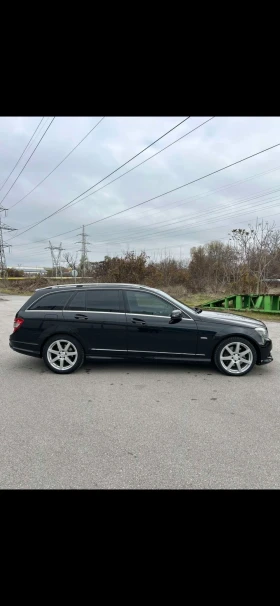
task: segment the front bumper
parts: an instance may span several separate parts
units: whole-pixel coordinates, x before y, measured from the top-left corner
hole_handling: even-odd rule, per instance
[[[265,344],[266,345],[261,346],[260,349],[260,356],[257,362],[257,365],[260,365],[267,364],[273,361],[273,358],[271,354],[272,348],[272,340],[268,338]]]

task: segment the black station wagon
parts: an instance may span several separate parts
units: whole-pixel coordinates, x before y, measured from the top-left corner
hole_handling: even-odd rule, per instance
[[[86,358],[106,357],[135,358],[149,358],[213,362],[220,371],[230,376],[242,376],[249,372],[255,364],[265,364],[272,361],[272,342],[269,338],[266,325],[261,321],[229,313],[223,313],[191,308],[159,290],[140,285],[139,284],[82,284],[60,285],[37,290],[16,314],[14,322],[14,331],[10,336],[10,347],[17,352],[28,355],[42,358],[49,369],[59,374],[68,374],[78,369]]]

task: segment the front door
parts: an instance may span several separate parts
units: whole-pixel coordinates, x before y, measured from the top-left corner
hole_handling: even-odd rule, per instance
[[[140,355],[166,357],[176,357],[195,357],[197,349],[197,329],[196,322],[185,314],[181,321],[174,323],[170,323],[170,315],[175,307],[169,302],[154,294],[143,291],[130,289],[125,291],[126,304],[127,310],[127,341],[128,353],[132,355]]]

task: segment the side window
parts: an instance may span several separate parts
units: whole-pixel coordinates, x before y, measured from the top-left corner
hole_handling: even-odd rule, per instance
[[[119,294],[119,290],[97,290],[93,289],[86,292],[86,307],[88,311],[120,312]]]
[[[132,291],[126,291],[128,301],[129,311],[130,313],[139,314],[156,315],[169,316],[174,308],[173,305],[154,295],[149,293],[144,292]]]
[[[85,291],[79,291],[74,294],[74,296],[70,300],[66,307],[66,310],[81,311],[85,311],[86,307],[86,295]]]
[[[29,309],[34,310],[62,310],[66,304],[70,296],[70,292],[57,292],[45,295],[45,296],[40,298],[39,300],[35,301]]]

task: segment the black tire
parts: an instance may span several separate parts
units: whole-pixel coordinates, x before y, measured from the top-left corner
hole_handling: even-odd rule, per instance
[[[215,350],[213,360],[216,366],[219,371],[230,376],[243,376],[250,372],[256,363],[257,359],[257,355],[255,347],[249,341],[242,337],[234,336],[222,341]],[[239,343],[239,353],[234,353],[238,348],[234,347]],[[233,359],[234,356],[239,356],[239,359]],[[227,370],[226,366],[230,365],[232,367]],[[228,346],[230,350],[223,351]],[[228,359],[225,359],[225,354],[228,354]],[[247,367],[245,364],[245,359],[247,362]],[[230,351],[232,351],[232,358],[230,352]],[[242,358],[242,353],[243,355],[243,361]]]
[[[82,366],[85,357],[83,348],[77,339],[67,334],[60,334],[50,337],[43,346],[42,357],[47,367],[52,371],[58,374],[70,374],[78,369]],[[63,364],[64,368],[56,367],[56,363],[60,365],[60,353],[65,352]],[[62,352],[59,351],[57,343],[61,341]],[[70,344],[68,348],[67,353],[65,348],[68,343]],[[58,360],[55,360],[56,356],[56,351],[57,349],[57,356]],[[73,362],[71,366],[67,361]],[[53,362],[51,364],[51,357]],[[49,348],[53,345],[52,349]]]

